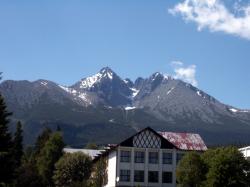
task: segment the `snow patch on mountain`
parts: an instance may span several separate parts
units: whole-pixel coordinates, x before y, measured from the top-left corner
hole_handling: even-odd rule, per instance
[[[133,106],[132,106],[128,106],[123,109],[128,110],[133,110],[137,108]]]
[[[131,88],[132,92],[132,98],[133,98],[138,94],[140,90],[139,90],[135,88]]]
[[[174,87],[172,87],[167,93],[168,96],[174,89]]]
[[[80,88],[91,88],[95,83],[100,81],[103,75],[101,73],[97,73],[96,75],[89,77],[86,78],[81,81],[81,83]]]
[[[45,81],[41,81],[40,83],[42,84],[40,85],[47,86],[48,83]]]
[[[160,75],[162,75],[158,72],[156,72],[156,73],[152,75],[152,81],[153,81]]]
[[[77,93],[77,91],[71,88],[66,87],[61,85],[58,85],[60,88],[69,93],[72,94],[76,95]]]
[[[78,97],[80,99],[83,101],[87,104],[91,105],[92,103],[88,98],[88,97],[87,93],[83,92],[79,92],[72,88],[70,88],[60,85],[58,85],[59,87],[68,93],[74,96],[76,101]]]
[[[78,96],[79,98],[91,105],[92,104],[91,101],[88,100],[87,95],[86,93],[80,93]]]
[[[111,73],[107,73],[107,74],[109,78],[109,79],[113,79],[113,74]]]
[[[130,82],[127,80],[123,80],[125,84],[128,84]]]
[[[234,113],[241,112],[242,113],[246,113],[250,112],[250,111],[246,110],[239,110],[234,108],[230,108],[229,110]]]
[[[166,74],[163,74],[164,79],[167,80],[172,80],[173,79],[170,75]]]
[[[201,95],[200,91],[195,92],[198,93],[196,94],[202,97],[202,93]]]
[[[197,90],[196,93],[197,95],[205,99],[207,97],[201,92],[203,91]]]
[[[230,108],[229,110],[235,113],[239,111],[238,110],[234,108]]]

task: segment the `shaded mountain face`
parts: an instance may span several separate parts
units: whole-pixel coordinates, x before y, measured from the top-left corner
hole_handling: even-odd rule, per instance
[[[82,145],[92,141],[102,144],[109,143],[116,143],[140,129],[149,126],[157,130],[166,131],[180,131],[200,133],[208,145],[236,143],[250,143],[250,111],[246,110],[241,110],[222,103],[211,96],[187,83],[159,73],[155,73],[147,78],[139,78],[134,82],[128,79],[124,80],[109,68],[107,67],[102,69],[95,75],[82,79],[71,86],[63,86],[47,80],[38,80],[33,82],[25,81],[5,81],[0,84],[0,92],[4,97],[10,111],[14,112],[13,119],[13,123],[17,120],[22,120],[24,124],[24,131],[26,139],[26,143],[33,143],[34,139],[44,126],[48,126],[53,129],[60,125],[64,132],[66,143],[73,145]]]

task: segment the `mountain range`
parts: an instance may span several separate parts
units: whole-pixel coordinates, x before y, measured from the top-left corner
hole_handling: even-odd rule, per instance
[[[210,95],[188,83],[157,72],[146,78],[139,77],[134,81],[127,79],[123,79],[108,67],[104,67],[97,74],[83,79],[70,86],[64,86],[48,80],[38,80],[33,82],[27,81],[17,81],[9,80],[3,81],[0,85],[0,92],[4,97],[9,110],[13,113],[11,130],[13,130],[14,124],[18,119],[22,121],[24,130],[25,144],[29,145],[33,144],[36,137],[44,127],[49,127],[55,129],[60,126],[67,144],[76,147],[81,147],[90,142],[95,142],[99,144],[116,143],[129,136],[142,128],[149,126],[156,130],[166,131],[187,132],[192,132],[199,133],[205,141],[208,146],[231,144],[246,144],[250,143],[250,110],[243,110],[222,103]]]

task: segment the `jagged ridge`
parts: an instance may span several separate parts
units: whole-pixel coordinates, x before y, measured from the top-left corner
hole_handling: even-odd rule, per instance
[[[111,137],[107,136],[107,130],[99,131],[99,128],[109,129],[109,133],[114,131],[114,139],[119,141],[119,129],[123,129],[125,134],[147,126],[151,126],[160,130],[187,131],[196,132],[202,134],[207,141],[212,144],[216,143],[227,143],[236,141],[246,142],[250,142],[250,138],[248,132],[250,132],[250,114],[249,110],[243,110],[224,104],[197,88],[189,84],[158,72],[153,74],[148,78],[138,78],[134,82],[129,79],[123,79],[107,67],[102,69],[96,74],[90,77],[84,78],[71,86],[63,86],[47,80],[38,80],[34,82],[24,81],[5,81],[0,84],[0,91],[4,96],[9,107],[10,111],[14,111],[14,119],[24,120],[25,126],[24,130],[28,137],[32,137],[36,135],[42,127],[45,122],[51,125],[59,124],[68,130],[65,134],[67,141],[73,144],[90,141],[94,136],[95,141],[106,141],[111,144]],[[78,138],[80,137],[86,137],[86,139]]]

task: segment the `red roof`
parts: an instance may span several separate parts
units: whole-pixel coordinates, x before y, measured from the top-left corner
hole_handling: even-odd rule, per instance
[[[164,138],[170,142],[178,148],[182,150],[188,150],[203,151],[207,150],[207,148],[204,142],[200,136],[199,134],[187,133],[183,133],[165,132],[157,132]]]

